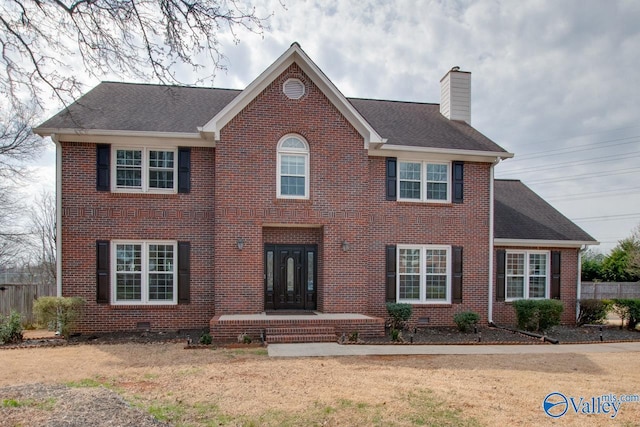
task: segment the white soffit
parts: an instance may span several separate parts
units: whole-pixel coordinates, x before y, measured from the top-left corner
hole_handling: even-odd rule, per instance
[[[216,141],[220,141],[220,130],[238,114],[257,96],[291,65],[295,62],[302,70],[354,127],[364,139],[366,150],[369,143],[381,143],[385,141],[348,101],[344,96],[300,47],[297,43],[293,43],[290,48],[286,51],[272,64],[251,83],[231,102],[202,127],[198,129],[205,138],[213,137]]]

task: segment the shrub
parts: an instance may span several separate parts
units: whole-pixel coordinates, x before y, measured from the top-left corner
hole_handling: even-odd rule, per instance
[[[7,317],[0,315],[0,344],[10,343],[14,343],[22,341],[23,337],[22,332],[23,331],[21,319],[21,314],[15,311],[11,311],[11,312]]]
[[[412,314],[412,307],[410,304],[402,303],[387,303],[386,305],[387,311],[390,317],[392,330],[401,330],[405,329],[407,321],[408,321]]]
[[[206,332],[202,334],[199,339],[199,344],[208,345],[212,344],[212,337],[208,332],[207,334]]]
[[[530,331],[544,331],[552,327],[560,324],[561,314],[564,308],[562,302],[555,300],[546,299],[544,300],[517,300],[512,303],[515,310],[518,328]]]
[[[85,302],[82,298],[74,297],[39,297],[34,304],[34,311],[40,323],[47,326],[51,329],[58,329],[63,336],[68,339],[76,322],[81,315],[81,312]]]
[[[586,324],[599,324],[603,323],[611,307],[611,303],[605,300],[591,299],[580,300],[580,308],[577,322],[578,326]]]
[[[620,316],[622,321],[621,328],[624,324],[625,317],[627,322],[627,327],[632,330],[636,329],[636,325],[640,322],[640,299],[614,299],[613,301],[615,305],[613,310]]]
[[[480,315],[472,311],[466,311],[457,313],[454,317],[454,321],[461,332],[467,332],[473,325],[477,324],[480,319]]]

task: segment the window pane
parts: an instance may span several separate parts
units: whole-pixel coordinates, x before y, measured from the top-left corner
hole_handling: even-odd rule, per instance
[[[172,169],[174,166],[174,151],[149,151],[149,167],[154,168],[168,168]]]
[[[149,245],[149,272],[173,272],[174,262],[174,249],[173,245]]]
[[[524,275],[524,267],[525,265],[524,260],[525,254],[515,253],[508,253],[506,256],[506,263],[507,275]]]
[[[446,183],[448,178],[448,165],[442,164],[427,164],[427,181],[436,182],[442,182]]]
[[[288,195],[305,196],[305,179],[302,177],[286,177],[284,176],[280,179],[282,180],[281,189],[281,195]]]
[[[116,272],[141,272],[141,245],[133,244],[116,245]]]
[[[291,256],[287,260],[287,291],[289,292],[293,292],[294,290],[294,260]]]
[[[169,301],[173,300],[173,274],[159,273],[149,274],[149,301]]]
[[[400,276],[400,280],[399,299],[414,299],[418,300],[420,297],[420,275],[405,275]]]
[[[427,199],[432,200],[447,200],[447,183],[437,183],[427,182]]]
[[[447,297],[446,291],[447,279],[446,275],[426,275],[426,299],[432,299],[445,300]]]
[[[142,184],[141,180],[142,172],[142,150],[116,150],[116,187],[140,188]]]
[[[538,277],[529,277],[529,298],[544,298],[546,294],[545,290],[546,284],[546,277],[536,276]]]
[[[307,281],[308,291],[313,291],[314,289],[314,252],[308,252],[307,255],[307,270],[308,274]]]
[[[399,167],[399,176],[400,198],[409,199],[414,199],[421,200],[421,173],[422,163],[414,163],[400,162]]]
[[[168,189],[172,189],[174,186],[174,152],[170,151],[149,151],[149,188]]]
[[[448,165],[442,164],[427,164],[427,180],[426,187],[428,200],[447,200]]]
[[[307,151],[306,146],[304,142],[297,138],[291,137],[283,141],[281,147],[282,148],[294,149],[302,151]]]
[[[529,254],[529,274],[539,276],[546,276],[546,261],[547,259],[546,254]]]
[[[420,249],[399,249],[399,274],[420,274]]]
[[[273,251],[268,251],[267,254],[267,261],[266,259],[267,265],[267,290],[269,291],[273,291],[274,277],[274,255]]]
[[[116,300],[121,301],[141,301],[141,273],[116,273]]]
[[[281,175],[305,175],[305,157],[301,156],[283,155],[281,158]]]
[[[506,282],[507,282],[506,287],[506,298],[510,299],[523,298],[524,296],[524,277],[507,277]]]
[[[420,199],[421,186],[420,182],[400,181],[400,198],[409,199]]]
[[[439,249],[437,250],[426,250],[425,271],[428,274],[447,274],[447,251],[443,249]]]

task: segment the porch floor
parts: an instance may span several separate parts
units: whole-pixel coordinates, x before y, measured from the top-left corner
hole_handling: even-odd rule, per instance
[[[385,330],[385,319],[354,313],[329,313],[313,312],[316,314],[290,314],[280,315],[262,312],[254,314],[223,315],[214,317],[210,323],[210,331],[214,341],[223,342],[235,341],[239,335],[247,334],[256,342],[263,336],[267,342],[280,342],[316,342],[320,340],[327,341],[335,341],[344,334],[348,335],[357,332],[359,336],[366,337],[384,336]]]

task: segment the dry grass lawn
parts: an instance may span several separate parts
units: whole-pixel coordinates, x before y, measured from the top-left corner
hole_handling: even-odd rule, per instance
[[[0,351],[0,386],[38,383],[93,387],[103,385],[115,391],[131,403],[172,424],[201,426],[218,425],[339,425],[343,426],[360,425],[500,425],[504,426],[553,425],[640,425],[640,403],[624,403],[614,421],[606,415],[580,415],[569,413],[559,420],[550,419],[542,411],[541,402],[548,393],[558,390],[566,395],[590,397],[606,394],[640,394],[640,377],[637,353],[461,356],[405,356],[278,359],[269,358],[264,349],[238,350],[184,350],[182,344],[122,344],[118,345],[88,345]]]

